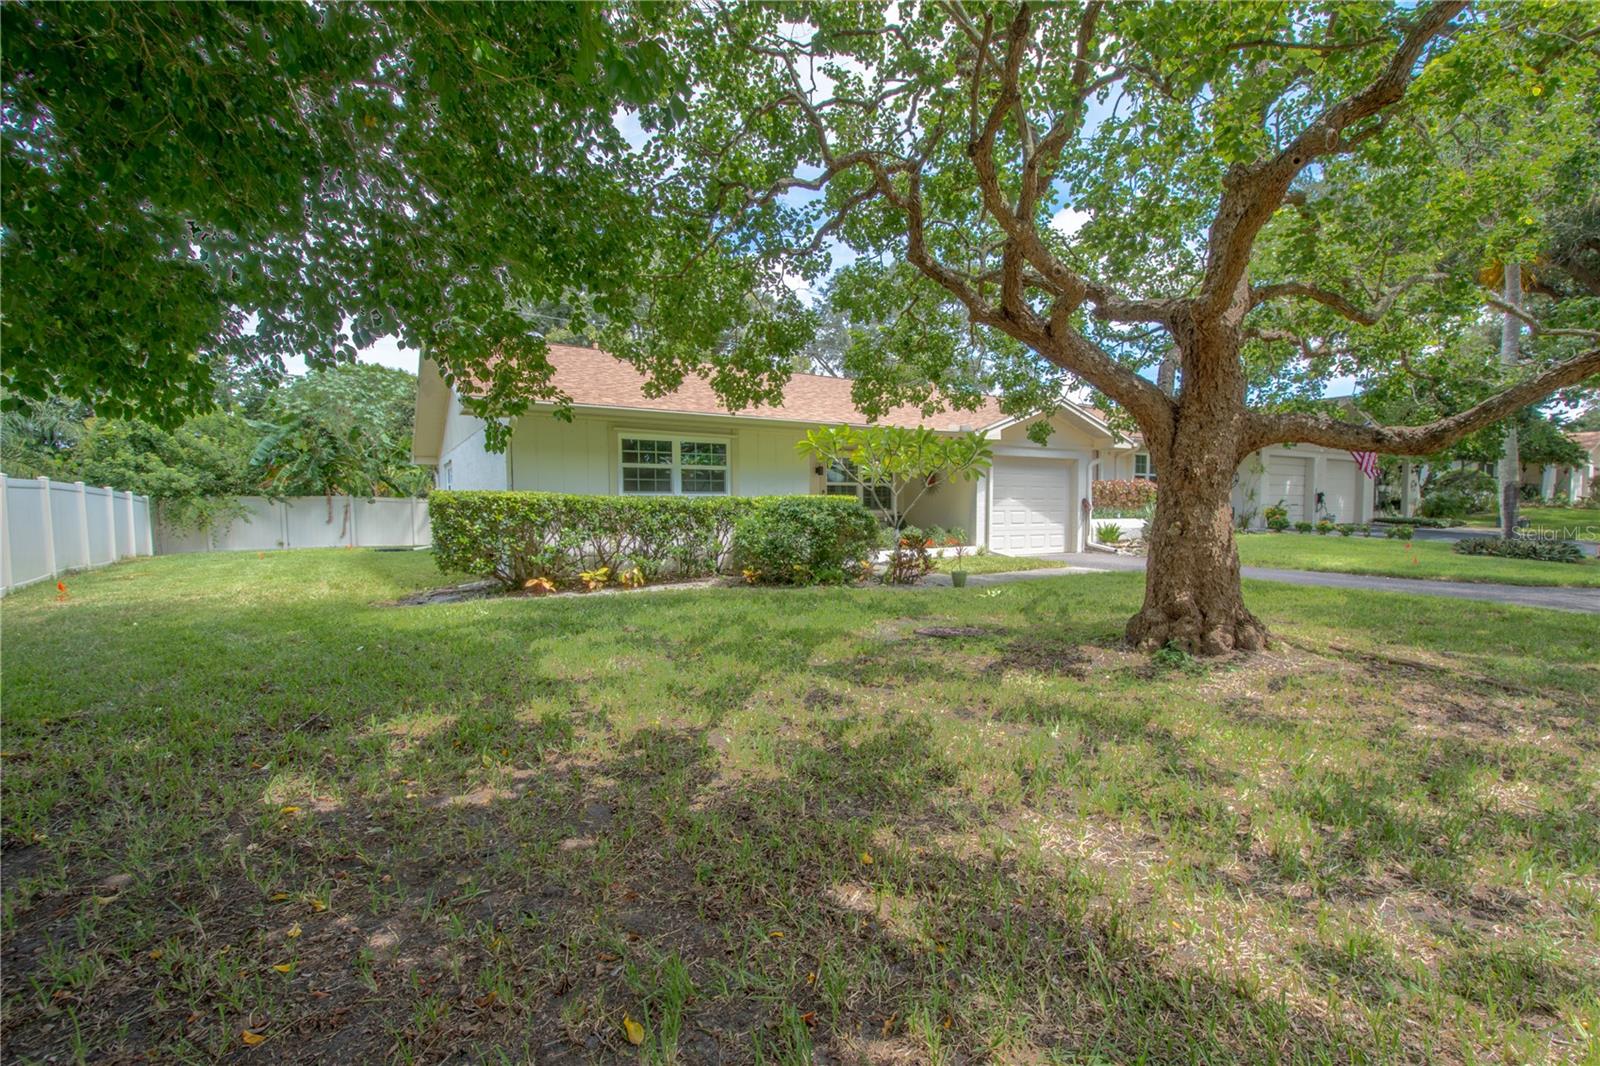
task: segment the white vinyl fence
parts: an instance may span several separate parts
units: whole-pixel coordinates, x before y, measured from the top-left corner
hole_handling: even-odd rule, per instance
[[[153,554],[150,498],[85,484],[0,476],[4,483],[0,498],[0,594],[40,581],[53,580],[65,572],[107,565],[123,558]]]
[[[158,516],[156,546],[158,554],[210,551],[255,551],[318,547],[418,547],[432,544],[426,500],[418,498],[304,497],[273,498],[249,496],[238,498],[246,513],[238,518],[203,531],[175,529]]]

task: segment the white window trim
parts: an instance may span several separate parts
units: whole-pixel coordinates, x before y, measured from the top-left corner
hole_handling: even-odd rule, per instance
[[[1134,452],[1132,479],[1157,481],[1156,473],[1148,452],[1144,451]],[[1145,461],[1145,473],[1138,473],[1138,461],[1142,456]]]
[[[872,502],[867,500],[863,485],[852,474],[847,482],[829,483],[827,476],[829,468],[834,464],[830,463],[823,466],[822,494],[840,496],[852,493],[869,511],[880,514],[888,514],[891,508],[875,506],[878,501],[875,493]],[[892,487],[886,482],[873,487],[889,491]],[[831,492],[831,488],[851,489],[851,492]]]
[[[615,430],[615,490],[617,495],[640,496],[667,496],[712,497],[733,495],[733,462],[734,442],[732,436],[717,434],[705,434],[692,431],[623,428]],[[632,492],[624,489],[624,465],[622,459],[622,440],[626,439],[670,441],[672,445],[672,464],[657,468],[671,471],[672,492]],[[719,469],[725,472],[725,490],[720,493],[683,493],[682,488],[682,465],[681,446],[685,442],[723,444],[727,450],[727,464],[719,467],[696,466],[695,469]]]

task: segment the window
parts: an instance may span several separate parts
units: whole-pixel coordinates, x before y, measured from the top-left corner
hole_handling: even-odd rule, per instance
[[[729,491],[728,443],[724,441],[716,441],[624,436],[620,438],[621,491],[625,494],[661,494],[726,495]]]
[[[881,511],[893,511],[893,499],[890,486],[886,484],[876,484],[867,487],[864,494],[863,488],[856,480],[855,465],[847,459],[831,463],[826,472],[825,495],[850,495],[862,499],[863,504],[870,509]]]
[[[438,484],[440,488],[447,490],[452,489],[453,479],[453,460],[446,460],[439,471]]]
[[[1140,452],[1134,455],[1134,479],[1156,480],[1156,475],[1148,453]]]

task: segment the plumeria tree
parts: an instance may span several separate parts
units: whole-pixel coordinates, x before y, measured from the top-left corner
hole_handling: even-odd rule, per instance
[[[861,427],[842,425],[811,429],[796,446],[797,451],[836,471],[869,505],[880,499],[888,521],[898,529],[917,502],[940,484],[960,479],[970,481],[986,473],[992,464],[993,450],[982,434],[974,432],[945,435],[924,427],[875,426]]]

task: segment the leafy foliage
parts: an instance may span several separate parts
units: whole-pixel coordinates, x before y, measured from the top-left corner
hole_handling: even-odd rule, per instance
[[[645,222],[639,197],[627,185],[636,168],[611,117],[619,105],[657,104],[660,122],[681,111],[684,82],[655,28],[675,5],[199,4],[14,3],[0,10],[4,96],[3,383],[21,399],[60,395],[90,401],[100,413],[170,424],[212,403],[212,366],[223,359],[275,366],[293,352],[326,366],[389,332],[437,354],[458,380],[474,376],[503,410],[549,394],[541,341],[521,311],[541,303],[575,302],[603,313],[634,309],[628,286],[639,262],[632,236]]]
[[[423,493],[431,481],[428,471],[410,462],[416,378],[407,372],[375,365],[350,365],[315,371],[296,379],[270,397],[259,427],[264,434],[250,456],[264,490],[285,495],[319,495],[408,496]]]
[[[1455,542],[1453,550],[1459,554],[1494,556],[1508,558],[1570,563],[1583,563],[1586,557],[1580,547],[1572,541],[1517,537],[1511,538],[1468,537]]]
[[[865,576],[878,535],[878,521],[854,499],[843,497],[795,497],[770,497],[741,516],[735,525],[733,543],[735,560],[752,582],[767,584],[797,584],[836,583]]]
[[[992,464],[993,449],[981,433],[941,434],[925,427],[872,426],[864,427],[841,425],[811,429],[795,446],[798,454],[812,456],[824,464],[838,464],[854,483],[867,492],[878,486],[886,487],[890,497],[889,518],[892,525],[899,526],[918,500],[942,480],[972,480],[984,474]]]
[[[735,555],[768,582],[809,583],[834,572],[842,573],[869,552],[876,535],[876,521],[854,500],[825,497],[710,497],[700,498],[572,495],[551,492],[433,492],[429,504],[435,555],[442,571],[488,575],[509,586],[522,586],[539,578],[559,587],[637,571],[642,582],[666,577],[695,578],[727,571]]]

